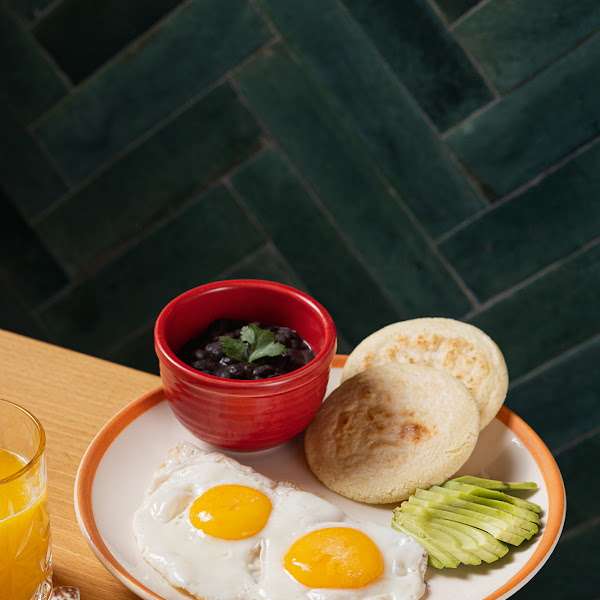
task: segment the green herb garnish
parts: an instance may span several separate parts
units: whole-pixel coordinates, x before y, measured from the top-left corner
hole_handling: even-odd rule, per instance
[[[237,339],[225,336],[220,336],[220,343],[227,357],[242,361],[254,362],[262,358],[279,356],[285,353],[287,349],[285,345],[275,341],[274,332],[262,329],[253,323],[242,327],[241,332],[240,339]]]

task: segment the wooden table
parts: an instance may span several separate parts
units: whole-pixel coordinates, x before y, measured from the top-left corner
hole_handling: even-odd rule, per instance
[[[76,472],[83,454],[97,432],[118,410],[136,398],[160,385],[160,378],[155,376],[8,332],[0,329],[0,397],[15,402],[28,409],[41,420],[47,435],[48,486],[53,544],[54,585],[73,585],[80,589],[82,600],[132,600],[138,598],[112,576],[91,552],[81,533],[75,516],[73,495]]]

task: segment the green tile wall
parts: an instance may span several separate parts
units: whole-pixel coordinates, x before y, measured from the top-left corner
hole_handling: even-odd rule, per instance
[[[514,597],[567,599],[575,588],[581,600],[597,600],[600,574],[589,558],[597,554],[599,505],[587,491],[598,461],[600,413],[600,84],[600,9],[594,0],[381,0],[184,0],[97,2],[83,0],[0,0],[0,327],[150,371],[158,370],[152,348],[152,325],[160,308],[173,296],[203,282],[232,277],[270,278],[304,289],[323,303],[335,318],[343,353],[380,326],[405,318],[438,315],[469,321],[491,334],[504,352],[511,376],[507,405],[532,425],[554,454],[565,479],[570,507],[564,535],[548,565]]]

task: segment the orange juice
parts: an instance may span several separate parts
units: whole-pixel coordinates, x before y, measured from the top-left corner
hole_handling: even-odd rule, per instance
[[[50,587],[51,567],[49,518],[46,503],[45,464],[41,461],[23,474],[18,473],[27,463],[24,459],[7,449],[0,446],[0,600],[31,600],[35,598],[44,598]]]

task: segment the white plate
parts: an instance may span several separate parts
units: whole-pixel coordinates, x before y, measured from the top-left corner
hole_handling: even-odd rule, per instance
[[[188,440],[207,450],[214,449],[196,439],[176,421],[160,388],[133,402],[113,417],[97,435],[86,452],[79,467],[75,488],[75,505],[78,521],[86,541],[99,559],[113,575],[139,596],[148,600],[189,600],[189,596],[169,586],[140,556],[132,533],[131,522],[154,471],[170,449],[182,440]],[[512,547],[507,556],[492,564],[440,570],[429,567],[427,573],[427,591],[423,600],[447,600],[454,597],[463,600],[494,600],[508,598],[533,577],[546,561],[557,543],[565,518],[565,490],[559,470],[551,454],[537,435],[515,414],[503,407],[496,418],[482,431],[472,456],[459,473],[512,481],[535,481],[540,487],[526,497],[542,507],[542,525],[538,534],[518,547]],[[308,469],[303,450],[301,435],[293,440],[274,449],[250,453],[228,452],[233,458],[276,480],[289,481],[334,503],[355,520],[371,520],[385,526],[390,524],[392,506],[361,504],[337,495],[323,486]],[[329,391],[339,384],[341,368],[332,368]],[[343,357],[336,357],[335,365],[343,364]]]

